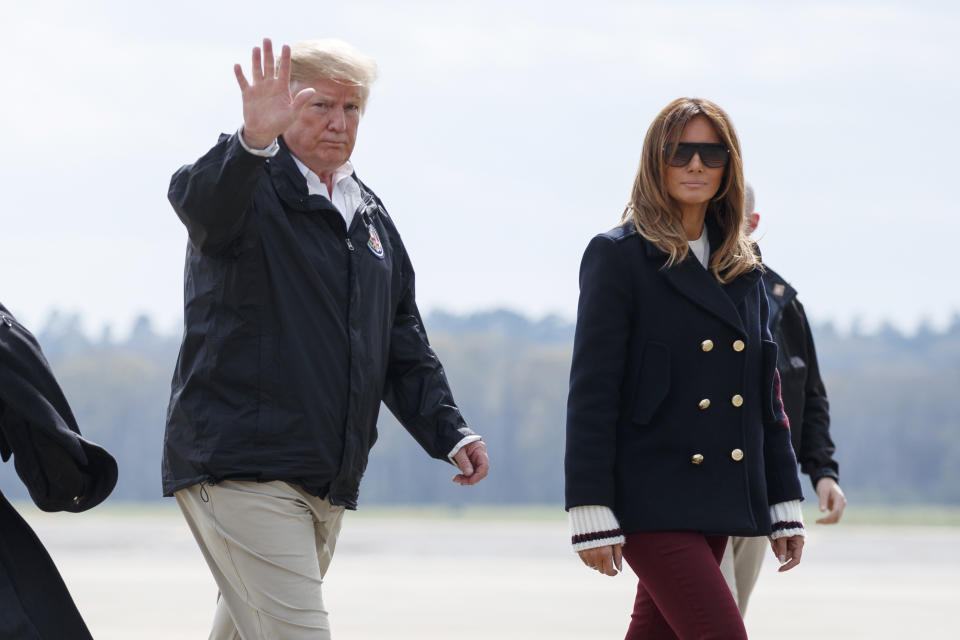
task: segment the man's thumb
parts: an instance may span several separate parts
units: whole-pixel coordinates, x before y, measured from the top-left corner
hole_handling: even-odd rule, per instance
[[[472,475],[474,471],[473,466],[469,458],[464,451],[460,451],[456,457],[457,459],[458,465],[463,475],[468,476]]]

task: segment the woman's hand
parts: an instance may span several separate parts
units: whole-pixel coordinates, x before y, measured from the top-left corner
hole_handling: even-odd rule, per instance
[[[783,537],[771,540],[771,546],[774,554],[781,566],[779,567],[778,572],[783,572],[791,569],[799,564],[802,556],[802,549],[804,545],[804,536],[798,535]]]
[[[609,576],[616,576],[622,569],[622,544],[616,544],[588,549],[578,552],[581,559],[587,566]]]

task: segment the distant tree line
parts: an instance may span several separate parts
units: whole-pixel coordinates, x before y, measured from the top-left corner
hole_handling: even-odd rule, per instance
[[[443,361],[456,399],[468,421],[487,441],[493,463],[490,477],[476,487],[462,488],[450,483],[454,467],[428,458],[384,407],[381,413],[379,434],[361,490],[361,504],[390,503],[490,504],[562,502],[565,404],[574,325],[553,316],[536,322],[514,313],[502,310],[463,316],[435,312],[425,321],[432,343]],[[960,419],[954,401],[960,393],[960,319],[958,315],[945,331],[923,330],[908,336],[888,326],[877,333],[840,333],[827,323],[813,328],[829,397],[843,488],[858,503],[901,503],[960,504]],[[160,459],[170,378],[179,348],[179,336],[160,335],[147,317],[139,317],[130,336],[116,342],[107,330],[98,340],[87,337],[78,316],[54,314],[43,327],[33,328],[75,412],[84,435],[107,448],[119,460],[120,480],[111,500],[147,501],[160,499]],[[10,498],[28,498],[10,464],[0,465],[0,490]]]

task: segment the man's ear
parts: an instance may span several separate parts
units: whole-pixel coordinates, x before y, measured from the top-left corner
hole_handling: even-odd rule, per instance
[[[746,216],[747,222],[747,235],[749,235],[758,227],[760,217],[759,213],[754,212]]]

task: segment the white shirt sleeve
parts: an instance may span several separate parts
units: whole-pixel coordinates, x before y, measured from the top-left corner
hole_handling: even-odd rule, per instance
[[[465,446],[473,442],[479,441],[483,438],[479,435],[475,434],[474,435],[466,436],[455,445],[448,455],[450,462],[456,465],[454,458],[459,451]]]
[[[243,125],[237,130],[237,136],[242,147],[248,152],[254,155],[262,157],[274,157],[279,151],[279,145],[276,138],[265,149],[254,149],[248,146],[243,137]]]

